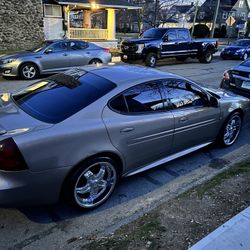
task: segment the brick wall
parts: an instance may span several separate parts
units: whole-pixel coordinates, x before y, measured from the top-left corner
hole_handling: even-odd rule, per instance
[[[44,39],[43,24],[43,19],[42,0],[0,0],[0,51],[7,50],[27,49],[39,43]]]

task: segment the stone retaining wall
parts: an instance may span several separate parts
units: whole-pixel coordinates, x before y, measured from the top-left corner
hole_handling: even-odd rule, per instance
[[[31,47],[39,43],[44,39],[43,24],[43,17],[42,0],[0,0],[0,52],[6,50],[13,50],[26,49]]]

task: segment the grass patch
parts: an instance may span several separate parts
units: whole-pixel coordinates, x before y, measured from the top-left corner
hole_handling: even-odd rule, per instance
[[[159,217],[154,214],[154,216],[145,216],[140,219],[139,220],[135,230],[129,231],[126,230],[126,226],[119,229],[116,233],[118,236],[113,236],[93,242],[88,245],[87,249],[95,250],[104,249],[110,249],[114,250],[127,249],[131,242],[144,242],[144,246],[145,245],[150,242],[150,245],[148,245],[147,249],[155,249],[157,244],[157,239],[156,241],[155,236],[165,232],[166,230],[157,219]]]
[[[235,165],[231,168],[228,170],[217,175],[212,179],[205,183],[200,186],[196,187],[196,192],[199,197],[201,197],[206,193],[216,186],[222,183],[224,180],[229,179],[233,177],[250,171],[250,158],[246,160]]]

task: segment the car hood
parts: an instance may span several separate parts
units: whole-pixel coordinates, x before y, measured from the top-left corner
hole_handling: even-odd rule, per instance
[[[227,47],[223,50],[228,51],[236,51],[240,49],[246,49],[246,47],[240,46],[229,46]]]
[[[37,53],[26,51],[21,51],[23,52],[14,53],[16,54],[5,55],[0,57],[0,60],[11,59],[22,57],[33,56],[35,53],[37,56]]]
[[[136,39],[137,38],[133,39],[125,40],[124,42],[128,43],[132,43],[141,44],[154,41],[160,40],[161,39],[151,38],[138,38]]]
[[[53,126],[53,124],[48,124],[40,121],[30,116],[18,107],[12,100],[11,94],[9,93],[0,93],[0,135],[8,135],[10,136],[22,133],[26,133],[30,131],[45,129]]]
[[[228,90],[223,89],[219,88],[205,87],[203,87],[205,90],[215,95],[220,99],[233,99],[244,100],[248,100],[248,99],[242,96],[240,96]]]

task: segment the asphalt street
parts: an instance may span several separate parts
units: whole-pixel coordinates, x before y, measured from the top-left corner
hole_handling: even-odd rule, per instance
[[[74,209],[64,204],[58,204],[51,206],[23,208],[17,209],[0,209],[0,249],[14,248],[19,249],[57,249],[61,248],[70,249],[77,249],[84,245],[87,240],[95,238],[97,234],[103,234],[111,232],[120,226],[134,219],[165,201],[215,175],[231,165],[248,157],[250,148],[250,125],[246,124],[237,142],[231,148],[223,149],[213,145],[154,169],[122,180],[109,201],[99,208],[90,212],[82,212]],[[218,57],[210,64],[201,64],[194,60],[189,60],[185,63],[181,63],[171,60],[162,61],[157,68],[161,70],[179,74],[195,81],[200,82],[209,86],[218,87],[222,77],[223,71],[239,63],[239,61],[221,61]],[[5,80],[0,77],[0,92],[15,91],[31,83],[15,79],[13,80]]]

